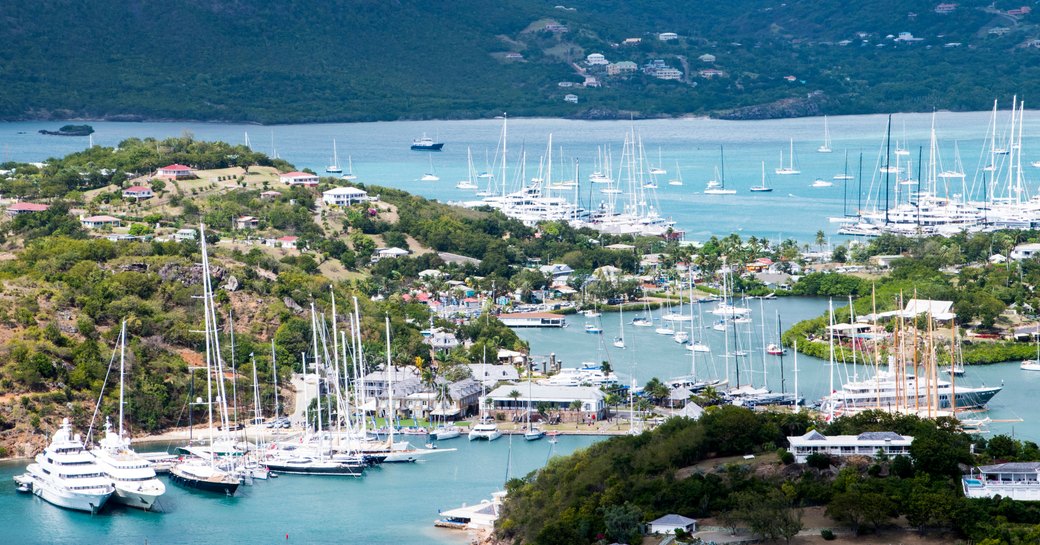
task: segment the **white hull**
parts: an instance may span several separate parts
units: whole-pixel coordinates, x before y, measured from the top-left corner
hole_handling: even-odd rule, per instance
[[[115,492],[110,499],[117,503],[131,507],[146,510],[150,510],[156,501],[165,491],[165,487],[161,482],[157,481],[160,486],[156,488],[139,490],[135,486],[128,484],[117,484]]]
[[[53,505],[69,509],[94,513],[98,512],[107,502],[113,493],[85,494],[77,493],[62,489],[56,489],[38,479],[34,479],[32,492],[37,496]]]

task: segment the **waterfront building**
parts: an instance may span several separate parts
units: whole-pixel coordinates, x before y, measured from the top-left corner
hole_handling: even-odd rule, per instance
[[[520,313],[502,314],[497,317],[508,327],[553,327],[560,328],[566,326],[566,321],[563,315],[548,313],[541,313],[534,312],[530,313]]]
[[[540,384],[529,384],[525,382],[500,386],[487,394],[484,399],[490,399],[492,410],[497,411],[509,412],[526,410],[530,407],[536,407],[540,403],[548,403],[551,412],[564,412],[571,411],[571,404],[576,401],[580,402],[582,417],[598,420],[603,419],[606,415],[605,393],[597,387],[583,386],[563,386]]]

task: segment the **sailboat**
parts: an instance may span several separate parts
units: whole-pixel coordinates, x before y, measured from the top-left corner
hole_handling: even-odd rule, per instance
[[[668,181],[668,184],[674,186],[682,186],[683,182],[681,174],[678,163],[676,160],[676,175],[677,177]]]
[[[649,167],[649,173],[653,175],[663,175],[668,172],[663,168],[663,163],[661,157],[661,149],[659,146],[659,159],[656,167]]]
[[[833,175],[833,179],[839,181],[846,181],[854,179],[853,175],[848,174],[848,155],[846,149],[845,156],[844,169],[842,174]]]
[[[735,190],[725,188],[724,165],[724,148],[720,146],[721,171],[719,167],[715,167],[715,179],[708,182],[706,188],[703,193],[710,195],[723,195],[736,194]]]
[[[432,161],[432,153],[429,156],[429,162],[430,168],[428,172],[423,175],[420,179],[420,181],[439,181],[440,179],[435,173]]]
[[[338,155],[336,147],[336,142],[333,138],[333,143],[334,153],[332,163],[326,167],[326,173],[341,173],[343,169],[339,166],[338,159]]]
[[[348,168],[347,173],[341,176],[341,179],[349,181],[353,181],[357,179],[357,176],[354,174],[352,166],[352,157],[348,154]]]
[[[790,141],[789,164],[785,167],[783,164],[783,154],[781,150],[780,163],[780,167],[775,169],[775,173],[779,175],[796,175],[802,173],[794,167],[793,158],[793,137]]]
[[[764,160],[761,164],[761,181],[760,185],[750,187],[750,192],[772,192],[773,188],[770,187],[766,184]]]
[[[529,390],[528,395],[526,417],[527,421],[526,426],[526,430],[524,434],[524,439],[527,441],[533,441],[541,439],[545,436],[545,432],[537,426],[531,424],[531,416],[532,408],[531,404],[532,392],[532,384],[530,375],[529,373],[528,382]]]
[[[486,393],[483,380],[481,380],[482,388],[480,414],[480,421],[471,430],[468,435],[469,441],[478,440],[483,440],[492,441],[502,437],[495,420],[484,413],[484,402]],[[486,376],[486,347],[482,365],[482,375]]]
[[[165,485],[157,479],[153,464],[139,455],[131,449],[129,439],[124,432],[124,381],[126,326],[125,319],[121,325],[120,342],[120,364],[119,373],[120,381],[118,434],[113,432],[111,424],[106,417],[104,438],[99,442],[98,446],[90,451],[104,474],[111,480],[115,491],[110,500],[132,507],[148,510],[153,506],[158,497],[165,493]]]
[[[827,116],[824,116],[824,141],[822,145],[817,148],[817,152],[822,153],[831,153],[832,151],[831,146],[831,140],[829,130],[828,120]]]
[[[222,395],[224,375],[220,357],[221,352],[217,332],[217,327],[213,293],[211,285],[207,245],[205,241],[204,225],[200,223],[200,233],[203,273],[203,293],[207,380],[208,414],[210,446],[204,453],[205,457],[190,457],[170,468],[170,476],[172,480],[184,486],[210,492],[222,493],[230,496],[234,495],[241,483],[241,479],[219,467],[215,447],[216,440],[213,424],[213,406],[218,405],[221,428],[224,435],[221,442],[227,442],[231,440],[227,435],[229,424],[227,416],[226,395]],[[214,381],[216,384],[218,401],[214,402]]]
[[[1031,371],[1040,371],[1040,335],[1034,335],[1036,340],[1037,352],[1037,359],[1033,360],[1023,360],[1020,365],[1020,370]]]
[[[624,332],[623,311],[623,306],[619,306],[619,336],[615,338],[613,342],[613,346],[623,349],[625,348]]]
[[[478,189],[477,184],[472,181],[474,178],[474,168],[470,148],[467,148],[468,165],[467,174],[467,178],[457,183],[455,187],[459,189]],[[431,171],[432,169],[432,162],[431,164]]]

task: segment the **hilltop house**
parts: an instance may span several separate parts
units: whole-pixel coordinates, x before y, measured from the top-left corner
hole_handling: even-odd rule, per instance
[[[326,205],[341,206],[349,206],[355,203],[360,203],[368,200],[368,196],[367,192],[361,189],[352,187],[337,187],[323,192],[323,201]]]
[[[597,53],[591,53],[586,58],[586,64],[591,66],[606,65],[610,63],[603,54]]]
[[[29,213],[45,211],[49,209],[49,205],[36,203],[20,202],[11,205],[7,209],[7,213],[12,216]]]
[[[156,172],[156,177],[170,178],[175,179],[188,178],[193,175],[191,167],[179,164],[172,164],[161,168]]]
[[[708,63],[712,63],[716,62],[716,56],[715,56],[711,54],[703,54],[698,57],[698,59],[702,62]]]
[[[578,95],[572,94],[566,94],[563,100],[568,103],[577,104],[579,99]]]
[[[83,217],[81,216],[80,220],[83,227],[89,229],[93,229],[107,227],[118,227],[121,223],[119,219],[108,215],[95,215],[97,216]]]
[[[275,239],[268,239],[265,241],[265,245],[271,247],[280,247],[284,249],[297,249],[298,237],[294,236],[285,236]]]
[[[279,175],[279,181],[285,184],[292,185],[317,186],[319,182],[319,177],[315,174],[295,171],[282,174]]]
[[[258,218],[251,216],[244,216],[238,218],[235,223],[235,227],[239,230],[252,229],[257,229],[259,222]]]
[[[890,457],[898,455],[908,455],[913,437],[900,435],[893,432],[865,432],[858,435],[851,435],[825,436],[814,429],[801,436],[787,437],[791,451],[797,463],[805,463],[809,455],[816,454],[841,457],[856,456],[875,457],[879,451]]]
[[[125,199],[134,199],[139,200],[151,198],[155,195],[149,187],[141,186],[133,186],[122,190],[122,197]]]
[[[678,39],[677,33],[671,32],[662,32],[658,36],[659,41],[669,41]]]
[[[617,76],[635,73],[638,69],[638,65],[634,62],[630,61],[620,61],[620,62],[609,64],[606,69],[609,76]]]

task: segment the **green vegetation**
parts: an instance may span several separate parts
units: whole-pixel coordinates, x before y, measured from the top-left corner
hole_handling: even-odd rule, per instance
[[[917,531],[951,530],[962,538],[995,545],[1025,543],[1040,530],[1040,507],[1007,500],[967,500],[959,494],[960,463],[1034,459],[1040,452],[1035,443],[1016,441],[1004,435],[975,442],[976,458],[970,453],[971,437],[956,431],[952,419],[933,421],[872,411],[838,420],[829,426],[810,421],[803,415],[756,413],[732,406],[710,410],[699,422],[674,417],[657,429],[635,437],[616,437],[564,458],[553,459],[545,468],[507,484],[509,494],[495,533],[507,542],[529,544],[587,544],[605,538],[611,542],[640,543],[637,525],[671,512],[696,517],[716,516],[724,526],[748,528],[758,539],[789,539],[802,528],[800,509],[820,505],[834,521],[860,535],[889,526],[901,515]],[[910,457],[840,460],[819,456],[810,464],[800,466],[782,462],[712,463],[712,458],[753,453],[762,455],[785,443],[784,436],[801,434],[812,426],[829,435],[856,434],[867,431],[891,431],[914,436]]]
[[[804,0],[768,5],[746,0],[704,5],[657,0],[638,2],[576,0],[560,10],[551,3],[522,0],[500,3],[464,0],[436,6],[412,0],[389,4],[373,0],[305,7],[287,0],[252,5],[178,0],[126,9],[121,3],[106,0],[86,6],[14,5],[5,11],[8,31],[0,47],[6,87],[0,105],[0,119],[85,117],[115,119],[161,118],[252,121],[264,123],[491,117],[507,107],[512,115],[600,118],[714,113],[735,118],[944,109],[987,109],[995,96],[1009,96],[1040,75],[1040,51],[1021,45],[1036,34],[1035,13],[1014,19],[994,12],[1018,6],[1014,3],[962,2],[952,14],[936,14],[933,2],[881,0],[863,3],[826,5]],[[589,67],[605,84],[600,88],[560,88],[558,82],[583,82],[571,65],[598,51],[614,62],[626,60],[642,65],[657,58],[684,72],[684,81],[663,81],[639,71],[623,77],[607,76]],[[887,36],[909,31],[922,42],[897,41]],[[704,78],[697,71],[712,68],[724,73],[720,77]],[[659,41],[660,32],[677,32],[678,40]],[[579,94],[579,104],[564,103],[564,94]],[[567,33],[546,30],[549,23],[566,26]],[[1007,34],[989,34],[993,27],[1008,27]],[[504,58],[510,52],[523,54],[522,61]],[[629,37],[642,39],[637,45],[622,45]]]

